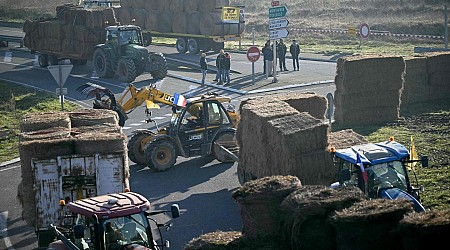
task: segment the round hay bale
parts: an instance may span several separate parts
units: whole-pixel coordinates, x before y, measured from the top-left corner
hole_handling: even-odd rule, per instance
[[[104,28],[109,25],[113,25],[117,23],[117,18],[115,14],[114,8],[104,8],[106,9],[102,9],[101,14],[102,12],[102,24],[100,27]]]
[[[221,10],[217,8],[219,8],[225,6],[230,6],[230,0],[199,0],[198,6],[199,4],[199,10],[207,12],[210,11],[214,11]]]
[[[78,134],[74,136],[74,150],[76,154],[86,155],[91,154],[97,154],[119,152],[127,153],[127,137],[122,133],[104,133],[101,131],[92,131]]]
[[[245,30],[245,25],[246,27],[244,13],[240,13],[239,24],[229,24],[229,34],[242,34]]]
[[[154,0],[153,7],[154,10],[157,10],[161,12],[168,10],[170,10],[170,1],[164,0]]]
[[[146,3],[148,1],[145,0],[133,0],[133,6],[131,6],[135,9],[144,9],[146,5]]]
[[[73,127],[91,126],[96,125],[101,125],[105,124],[110,125],[118,125],[118,116],[116,112],[111,110],[101,109],[83,109],[68,113],[69,114],[72,126]]]
[[[221,23],[221,13],[216,11],[216,12],[212,11],[214,12],[202,12],[201,17],[201,21],[199,26],[200,34],[205,35],[213,35],[228,34],[229,30],[229,26],[225,25],[223,27],[220,23]]]
[[[123,7],[119,8],[118,8],[115,10],[117,15],[116,16],[118,17],[118,21],[122,24],[130,24],[131,22],[131,14],[132,9]]]
[[[158,21],[160,17],[159,18],[160,14],[159,11],[155,10],[150,10],[149,12],[148,10],[148,15],[146,19],[145,28],[152,31],[157,31],[158,29]]]
[[[188,27],[187,20],[187,14],[184,12],[177,11],[179,12],[173,12],[174,17],[172,25],[172,32],[177,33],[187,33],[187,25]]]
[[[399,235],[394,232],[400,220],[408,213],[413,211],[411,202],[407,200],[374,199],[356,203],[350,207],[339,211],[331,218],[331,222],[335,228],[336,234],[337,249],[400,249]]]
[[[49,129],[58,127],[70,129],[71,127],[71,123],[70,118],[68,113],[62,112],[37,112],[33,113],[29,113],[23,116],[20,123],[20,128],[21,132],[27,132],[39,130]]]
[[[120,0],[120,6],[124,8],[128,8],[132,7],[130,4],[131,1],[134,1],[132,0]]]
[[[199,1],[201,0],[184,0],[183,3],[184,7],[184,11],[187,12],[191,12],[199,10]]]
[[[162,32],[172,32],[173,13],[170,11],[166,11],[168,10],[161,12],[160,18],[158,24],[159,30],[157,31]]]
[[[227,232],[217,231],[201,235],[200,236],[189,241],[189,242],[184,248],[184,250],[197,250],[201,249],[203,250],[226,249],[232,249],[231,247],[232,243],[242,237],[242,233],[235,231]]]
[[[306,185],[293,192],[282,201],[281,210],[284,215],[284,220],[282,225],[283,237],[288,244],[289,242],[291,249],[336,249],[335,232],[333,227],[330,223],[329,218],[336,210],[347,208],[357,202],[362,202],[365,198],[361,190],[353,187],[347,188],[333,189],[327,186],[311,185]],[[321,239],[328,239],[324,241]]]
[[[132,21],[134,18],[135,22],[135,26],[136,25],[140,27],[145,27],[146,23],[146,19],[148,15],[148,12],[144,9],[133,9],[135,10],[131,13],[131,17]]]
[[[70,131],[68,128],[60,127],[55,127],[55,128],[40,130],[26,132],[22,132],[19,137],[19,140],[23,142],[26,141],[38,140],[55,139],[69,138],[71,136]]]
[[[169,6],[169,10],[175,13],[176,12],[182,12],[184,9],[184,0],[171,0]]]
[[[294,176],[269,176],[247,182],[240,188],[234,192],[232,196],[237,202],[240,208],[243,222],[243,233],[246,237],[253,238],[267,237],[274,238],[281,237],[280,230],[280,224],[282,217],[279,212],[280,205],[284,198],[301,186],[300,180]]]
[[[191,12],[188,14],[187,23],[187,33],[192,34],[200,34],[200,30],[199,27],[200,23],[200,19],[201,13],[198,11],[193,11],[195,12]]]
[[[448,240],[447,238],[450,233],[450,209],[446,209],[444,210],[429,210],[423,213],[415,213],[415,212],[407,214],[399,223],[399,234],[401,235],[403,244],[403,249],[438,249],[447,244]]]

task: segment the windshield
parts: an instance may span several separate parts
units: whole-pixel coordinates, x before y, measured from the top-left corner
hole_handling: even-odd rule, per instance
[[[142,40],[139,32],[135,29],[131,29],[129,30],[121,30],[120,33],[120,43],[121,45],[126,44],[133,44],[142,45]]]
[[[367,167],[366,170],[368,174],[369,180],[368,178],[369,192],[369,197],[371,192],[375,197],[379,189],[396,187],[405,191],[407,191],[406,174],[403,167],[402,163],[399,161],[394,161],[392,162],[382,163]]]
[[[104,237],[106,246],[106,250],[123,249],[122,245],[123,246],[131,244],[136,244],[148,247],[150,246],[149,240],[147,236],[148,232],[147,233],[148,223],[144,214],[145,213],[141,213],[124,217],[114,218],[108,219],[103,222]]]

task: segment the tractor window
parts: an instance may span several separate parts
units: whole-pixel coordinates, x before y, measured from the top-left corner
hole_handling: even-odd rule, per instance
[[[208,108],[208,122],[210,125],[214,125],[229,124],[230,122],[222,106],[215,102],[211,102],[207,104]]]
[[[204,126],[203,104],[204,103],[195,103],[197,104],[192,104],[186,111],[183,116],[181,124],[183,129],[186,129],[199,128]]]
[[[141,214],[134,214],[129,216],[117,218],[113,218],[105,220],[103,224],[104,237],[107,249],[107,250],[122,249],[124,248],[122,247],[133,242],[134,243],[143,246],[148,246],[148,234],[147,230],[148,226],[147,220],[145,219],[145,215]]]
[[[142,41],[140,35],[137,30],[123,30],[121,31],[120,32],[120,43],[121,45],[128,44],[138,44],[138,45],[142,44]]]
[[[402,163],[399,161],[394,161],[392,162],[388,162],[384,163],[376,164],[372,166],[367,169],[369,180],[369,187],[374,194],[375,195],[378,191],[378,189],[383,188],[395,187],[403,190],[407,190],[406,185],[407,187],[406,178],[406,173],[404,172]]]
[[[342,169],[344,170],[348,170],[350,174],[350,179],[348,180],[344,180],[343,182],[344,186],[358,186],[358,169],[356,169],[357,166],[347,161],[342,161]]]

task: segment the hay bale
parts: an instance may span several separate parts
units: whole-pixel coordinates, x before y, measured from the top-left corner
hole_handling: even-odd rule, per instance
[[[148,13],[148,15],[146,19],[145,28],[149,30],[155,31],[158,30],[158,25],[159,15],[160,15],[159,11],[155,10],[149,10]]]
[[[411,202],[407,200],[398,200],[374,199],[357,203],[350,207],[336,212],[331,221],[336,231],[336,235],[337,249],[400,249],[397,233],[394,233],[399,221],[403,219],[404,215],[413,211]]]
[[[101,154],[117,152],[122,153],[122,152],[127,153],[127,138],[125,134],[121,133],[103,133],[103,131],[86,131],[86,132],[78,134],[74,136],[74,150],[76,154],[86,155],[95,154]]]
[[[199,10],[199,4],[200,0],[184,0],[184,4],[183,2],[184,8],[182,9],[186,12],[191,12]]]
[[[23,116],[20,122],[20,128],[21,132],[27,132],[48,129],[60,127],[61,128],[65,128],[70,130],[71,124],[70,118],[68,113],[62,112],[32,112],[34,113],[29,113]]]
[[[230,6],[230,0],[199,0],[199,5],[201,10],[206,12],[211,11],[216,11],[218,7],[219,8],[225,6]]]
[[[173,13],[182,12],[184,9],[184,0],[171,0],[169,5],[169,10],[173,12]]]
[[[215,35],[228,34],[229,32],[229,26],[223,26],[217,23],[221,23],[221,12],[217,11],[210,11],[212,12],[202,12],[201,17],[202,22],[201,20],[199,27],[200,34],[205,35],[211,35],[211,36]],[[202,10],[203,11],[203,7]]]
[[[187,33],[192,34],[200,34],[200,29],[199,29],[201,13],[198,11],[188,12],[187,23]]]
[[[172,25],[172,32],[177,33],[187,33],[187,25],[188,27],[187,20],[187,14],[184,12],[180,11],[176,11],[172,14],[177,18],[174,18]]]
[[[430,210],[423,213],[409,213],[399,222],[399,233],[402,237],[403,249],[410,249],[414,250],[423,249],[438,249],[447,244],[448,240],[447,238],[450,233],[450,212],[449,208],[444,210]]]
[[[134,18],[135,22],[135,26],[136,25],[140,27],[145,27],[146,23],[147,15],[148,17],[148,12],[144,9],[135,9],[131,12],[131,16],[130,16],[133,21]]]
[[[19,136],[19,140],[22,142],[26,141],[41,140],[56,139],[69,138],[71,134],[69,129],[65,127],[57,127],[49,129],[37,130],[26,132],[21,132]]]
[[[70,132],[72,136],[75,136],[84,133],[96,133],[94,132],[101,133],[123,133],[122,129],[123,128],[118,125],[114,124],[103,123],[105,124],[97,124],[90,126],[82,126],[73,128]]]
[[[318,95],[314,93],[306,92],[308,93],[301,93],[293,92],[295,93],[281,94],[272,96],[274,99],[286,102],[291,106],[300,112],[307,112],[312,116],[318,119],[324,119],[326,112],[328,104],[327,99],[323,96]]]
[[[70,118],[72,127],[78,127],[98,125],[106,124],[107,125],[118,125],[118,116],[116,112],[111,110],[101,109],[80,109],[69,113]]]
[[[281,216],[279,212],[280,205],[283,199],[301,186],[301,182],[297,177],[291,176],[270,176],[250,181],[246,183],[232,194],[233,199],[237,202],[240,208],[243,222],[243,235],[250,238],[281,238],[280,229]]]
[[[215,232],[208,233],[200,236],[189,241],[189,243],[182,249],[187,250],[206,250],[233,249],[233,242],[239,240],[242,236],[242,232],[233,231],[227,232],[217,231]]]
[[[364,138],[365,137],[355,132],[351,129],[346,129],[344,130],[337,131],[335,132],[331,132],[328,137],[329,147],[333,147],[337,150],[351,147],[355,145],[359,145],[369,143],[369,141]]]
[[[405,57],[405,62],[406,66],[404,86],[403,90],[401,94],[401,110],[408,110],[408,106],[411,104],[423,102],[430,100],[430,87],[428,81],[427,66],[427,62],[426,57]]]
[[[158,23],[158,32],[172,32],[173,14],[173,12],[166,10],[161,13],[160,16]]]
[[[120,6],[124,8],[130,8],[131,6],[130,2],[134,1],[132,0],[120,0]]]
[[[436,52],[430,53],[425,54],[427,61],[427,65],[428,77],[430,88],[430,97],[434,100],[440,99],[444,99],[448,97],[450,93],[450,52]]]
[[[133,9],[126,7],[122,6],[122,7],[115,9],[116,14],[114,14],[118,17],[118,21],[122,24],[131,24],[131,13],[133,10]]]
[[[345,188],[333,189],[326,186],[312,185],[307,185],[299,188],[284,199],[281,205],[281,210],[284,215],[284,220],[282,225],[283,237],[289,244],[290,249],[336,249],[335,235],[335,231],[329,220],[330,216],[334,214],[335,210],[340,210],[352,206],[354,203],[363,201],[365,198],[360,189],[351,187]]]

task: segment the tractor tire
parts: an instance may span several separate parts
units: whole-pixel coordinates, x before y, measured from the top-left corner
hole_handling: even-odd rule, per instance
[[[170,141],[164,140],[158,140],[150,143],[145,147],[145,152],[144,152],[146,160],[151,162],[154,164],[146,164],[152,169],[159,172],[165,171],[174,166],[177,157],[176,150],[174,146]]]
[[[195,39],[191,39],[193,38],[189,39],[188,40],[188,49],[189,53],[194,54],[198,54],[200,49],[200,43]]]
[[[239,150],[235,136],[235,133],[231,132],[224,132],[226,133],[219,134],[215,139],[213,145],[213,153],[217,160],[223,163],[228,163],[235,162],[235,160],[221,150],[219,150],[219,146],[216,143],[221,145],[230,151],[235,154],[237,154]]]
[[[131,58],[127,57],[121,57],[118,62],[117,69],[117,73],[120,80],[125,83],[129,83],[133,82],[136,78],[137,74],[136,71],[136,67],[133,60]]]
[[[38,57],[38,61],[39,65],[41,68],[45,68],[49,66],[48,61],[48,55],[46,54],[40,54]]]
[[[147,165],[147,162],[145,157],[144,150],[141,150],[140,147],[142,140],[150,136],[148,132],[140,131],[138,131],[132,135],[128,143],[128,156],[131,161],[138,164]]]
[[[164,79],[167,75],[168,71],[167,67],[167,63],[166,59],[163,55],[162,53],[153,53],[155,54],[151,54],[149,58],[150,62],[149,63],[154,65],[152,66],[153,70],[150,73],[154,79]]]
[[[112,64],[111,58],[110,57],[103,49],[99,48],[94,51],[93,59],[94,69],[100,78],[110,78],[114,76],[114,70]]]
[[[184,38],[177,38],[176,44],[176,48],[179,53],[186,53],[188,50],[188,41]]]

